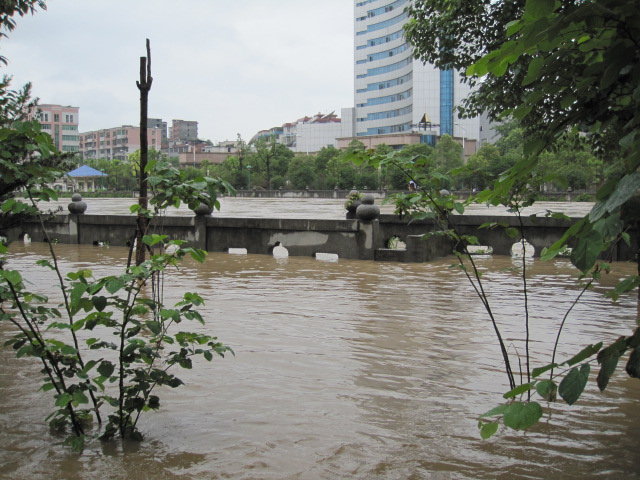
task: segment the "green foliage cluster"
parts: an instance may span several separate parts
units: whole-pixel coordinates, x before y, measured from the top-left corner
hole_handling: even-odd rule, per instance
[[[560,321],[550,364],[531,370],[530,317],[527,301],[526,263],[523,256],[522,276],[525,311],[523,326],[525,362],[518,386],[508,352],[482,284],[482,278],[466,246],[478,243],[476,238],[459,235],[448,223],[450,209],[460,211],[465,208],[429,185],[401,202],[402,207],[435,218],[456,246],[459,264],[485,306],[501,350],[511,390],[504,395],[508,402],[484,414],[479,424],[484,439],[497,432],[500,419],[507,428],[523,429],[534,425],[542,416],[542,406],[531,398],[534,391],[547,401],[554,401],[557,394],[570,405],[576,402],[585,388],[593,362],[600,364],[596,385],[604,391],[621,358],[627,355],[626,371],[631,377],[640,378],[640,331],[636,317],[633,332],[608,345],[599,343],[586,347],[567,362],[557,364],[555,354],[565,322],[584,292],[609,268],[600,259],[620,241],[632,249],[630,230],[638,231],[640,223],[637,213],[640,182],[640,11],[634,3],[615,0],[572,1],[540,0],[506,0],[491,2],[452,2],[445,0],[416,0],[408,9],[411,19],[406,28],[407,37],[414,46],[417,57],[443,68],[455,68],[467,72],[467,81],[477,88],[463,104],[459,113],[472,116],[482,112],[497,120],[514,119],[520,128],[522,153],[506,166],[510,168],[493,179],[492,187],[477,195],[474,201],[510,207],[520,221],[520,228],[505,230],[525,246],[521,210],[536,199],[532,192],[546,182],[580,185],[590,181],[599,186],[591,213],[568,229],[564,237],[543,252],[542,259],[551,259],[572,245],[571,262],[582,272],[583,289]],[[487,148],[469,163],[480,172],[496,158],[500,147]],[[623,279],[609,294],[614,299],[639,287],[639,274]],[[415,165],[403,164],[409,174],[417,175]],[[399,162],[396,157],[376,161]],[[573,166],[580,165],[583,173]]]
[[[56,410],[48,417],[51,427],[59,431],[71,430],[67,441],[74,449],[81,449],[93,421],[99,424],[93,435],[105,440],[117,436],[139,440],[143,437],[136,427],[142,412],[159,409],[160,400],[156,390],[160,386],[178,387],[183,383],[172,371],[175,367],[192,368],[193,359],[200,356],[210,361],[214,355],[222,356],[230,350],[211,336],[180,329],[182,322],[193,321],[203,324],[204,320],[197,308],[205,303],[199,295],[187,291],[174,307],[166,307],[157,295],[149,296],[144,293],[149,282],[188,254],[198,261],[204,261],[205,252],[181,246],[179,241],[168,241],[167,236],[154,234],[144,236],[144,243],[157,252],[141,265],[131,267],[121,275],[94,278],[90,269],[67,273],[63,278],[52,249],[52,261],[42,260],[37,263],[56,272],[64,301],[61,305],[51,308],[49,298],[27,289],[19,271],[0,269],[0,320],[13,324],[17,333],[4,344],[14,349],[18,357],[35,357],[42,363],[42,391],[53,391]],[[0,245],[0,253],[6,261],[7,247]],[[167,246],[179,247],[175,253],[167,254]]]
[[[202,263],[207,252],[186,246],[180,241],[171,241],[166,235],[146,230],[138,233],[141,243],[152,254],[148,260],[131,265],[131,254],[122,274],[96,278],[89,269],[63,273],[59,266],[52,241],[48,240],[51,259],[36,262],[42,267],[51,269],[57,277],[62,303],[54,306],[48,297],[27,288],[21,272],[11,269],[11,255],[3,237],[0,243],[0,322],[10,323],[16,332],[4,345],[15,350],[17,357],[36,358],[42,366],[42,391],[53,393],[54,410],[48,418],[51,429],[67,433],[66,443],[76,450],[81,450],[87,438],[96,437],[105,440],[117,437],[141,440],[142,435],[137,426],[141,414],[160,407],[159,386],[178,387],[183,383],[174,373],[175,368],[191,369],[197,356],[209,361],[232,350],[213,337],[184,327],[188,322],[205,323],[198,309],[205,302],[197,293],[185,292],[181,301],[172,306],[165,305],[161,288],[166,270],[177,265],[187,255]],[[46,237],[46,230],[37,202],[57,198],[57,193],[46,185],[69,169],[68,159],[56,150],[49,135],[41,131],[37,121],[29,121],[24,117],[35,103],[30,98],[29,85],[17,92],[9,90],[10,80],[5,76],[0,87],[0,229],[24,215],[37,215]],[[155,211],[140,212],[139,204],[133,207],[141,216],[150,217],[168,206],[186,202],[192,209],[203,204],[213,208],[219,207],[217,196],[234,192],[226,181],[207,176],[189,177],[156,154],[152,156],[145,169],[154,197],[151,203]],[[13,0],[0,3],[0,37],[15,26],[13,15],[34,12],[36,7],[44,8],[44,1]],[[120,165],[123,177],[140,177],[140,167],[134,154],[128,163]],[[29,205],[15,197],[22,190],[29,200]]]
[[[55,410],[48,418],[51,428],[69,433],[66,442],[75,449],[81,449],[87,437],[98,437],[105,440],[115,436],[140,440],[142,436],[136,427],[142,412],[159,409],[158,386],[179,387],[183,382],[172,372],[176,368],[191,368],[194,357],[201,357],[211,361],[215,355],[223,356],[230,349],[211,336],[181,328],[184,322],[205,323],[198,309],[205,302],[197,293],[185,292],[182,300],[171,308],[164,304],[161,286],[166,269],[175,266],[187,255],[200,262],[204,261],[206,251],[183,246],[183,241],[170,241],[166,235],[144,232],[142,242],[152,255],[139,265],[127,265],[122,275],[95,278],[89,269],[63,274],[58,265],[53,245],[49,240],[51,259],[37,262],[40,266],[52,269],[56,274],[63,302],[53,308],[45,296],[27,289],[19,271],[4,268],[12,263],[7,246],[0,243],[0,320],[13,324],[17,333],[4,344],[14,349],[18,357],[35,357],[42,363],[43,391],[53,391]],[[221,179],[207,177],[185,180],[184,173],[167,163],[157,159],[147,163],[148,180],[155,193],[151,203],[155,211],[141,212],[149,218],[170,205],[179,206],[182,201],[194,208],[202,204],[219,209],[218,197],[220,193],[233,193],[233,188]],[[48,188],[33,190],[27,185],[26,191],[31,203],[30,212],[38,212],[37,201],[57,198],[56,192]],[[23,213],[28,206],[10,195],[0,206],[9,216]],[[46,170],[33,170],[40,184],[46,177]],[[10,153],[20,159],[24,151],[12,149]],[[36,138],[41,134],[34,124]],[[139,211],[139,205],[133,205],[132,210]],[[47,233],[41,218],[41,229]],[[39,152],[37,145],[28,146]],[[4,143],[0,155],[7,150]],[[51,145],[45,142],[42,149]]]

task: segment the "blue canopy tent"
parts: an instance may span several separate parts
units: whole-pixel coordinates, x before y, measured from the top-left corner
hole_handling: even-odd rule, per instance
[[[72,178],[76,189],[80,191],[95,191],[95,180],[96,178],[108,176],[107,174],[86,165],[83,165],[65,174]]]

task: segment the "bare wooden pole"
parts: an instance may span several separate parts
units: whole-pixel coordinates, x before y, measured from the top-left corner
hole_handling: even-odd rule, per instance
[[[142,239],[146,232],[149,224],[149,219],[145,212],[148,210],[148,186],[146,169],[148,158],[148,141],[147,134],[148,112],[148,95],[152,84],[150,43],[149,39],[146,39],[146,45],[147,57],[140,57],[140,80],[135,83],[140,92],[140,167],[139,196],[138,203],[141,209],[138,213],[136,238],[137,242],[136,251],[136,265],[143,263],[145,259],[145,248],[143,244]]]

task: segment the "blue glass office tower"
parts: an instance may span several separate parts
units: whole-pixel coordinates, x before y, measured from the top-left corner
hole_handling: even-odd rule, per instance
[[[355,25],[354,44],[355,69],[354,78],[355,136],[362,136],[407,133],[425,130],[421,120],[426,119],[430,133],[438,135],[446,134],[477,139],[479,129],[477,120],[459,120],[454,115],[454,108],[457,102],[469,93],[468,87],[460,82],[458,73],[451,70],[441,71],[430,65],[425,65],[412,57],[412,49],[403,37],[403,27],[408,18],[405,9],[411,0],[354,0]]]

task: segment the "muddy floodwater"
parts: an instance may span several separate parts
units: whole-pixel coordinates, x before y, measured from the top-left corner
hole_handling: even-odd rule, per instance
[[[495,438],[481,441],[477,428],[478,416],[498,404],[508,387],[499,351],[487,318],[460,270],[449,268],[452,258],[423,264],[406,264],[340,260],[332,264],[298,256],[282,260],[268,256],[210,253],[204,265],[187,262],[180,270],[167,273],[165,297],[171,303],[182,290],[197,291],[206,298],[204,331],[216,335],[235,350],[236,357],[196,362],[193,369],[180,371],[185,387],[160,391],[162,410],[144,415],[140,427],[146,439],[141,444],[92,442],[81,456],[70,452],[51,436],[44,420],[52,406],[50,393],[39,392],[39,366],[33,361],[18,359],[4,347],[0,352],[0,479],[358,479],[640,479],[640,381],[628,378],[620,368],[603,394],[596,389],[594,366],[588,388],[575,406],[543,404],[546,413],[540,423],[526,432],[500,430]],[[612,341],[636,328],[637,302],[632,296],[613,304],[601,294],[621,276],[635,272],[634,264],[614,264],[614,272],[584,298],[568,318],[558,358],[565,360],[589,343]],[[534,366],[548,362],[556,329],[563,314],[577,294],[576,272],[566,260],[528,263]],[[478,259],[510,353],[523,353],[523,308],[517,264],[507,257]],[[117,273],[126,260],[126,249],[57,244],[62,270],[92,268],[97,275]],[[33,264],[46,256],[45,244],[13,244],[9,266],[24,272],[34,289],[54,296],[52,273]],[[0,324],[0,341],[11,335],[10,325]]]
[[[341,219],[345,218],[344,199],[304,198],[262,198],[240,197],[225,197],[220,199],[220,209],[214,211],[213,215],[220,217],[282,218]],[[524,209],[523,215],[528,216],[534,214],[542,216],[549,210],[561,212],[571,216],[583,216],[590,211],[594,203],[584,202],[537,202],[532,206]],[[94,215],[109,214],[125,215],[130,213],[129,207],[137,201],[132,198],[86,198],[87,208],[85,213]],[[480,204],[471,204],[466,209],[466,213],[473,215],[508,215],[506,207],[497,207]],[[68,213],[67,207],[71,200],[67,198],[41,204],[44,208]],[[169,207],[163,213],[169,215],[192,216],[193,212],[188,209],[186,205],[182,205],[178,208]],[[378,197],[374,202],[380,206],[382,214],[392,214],[395,206]]]

